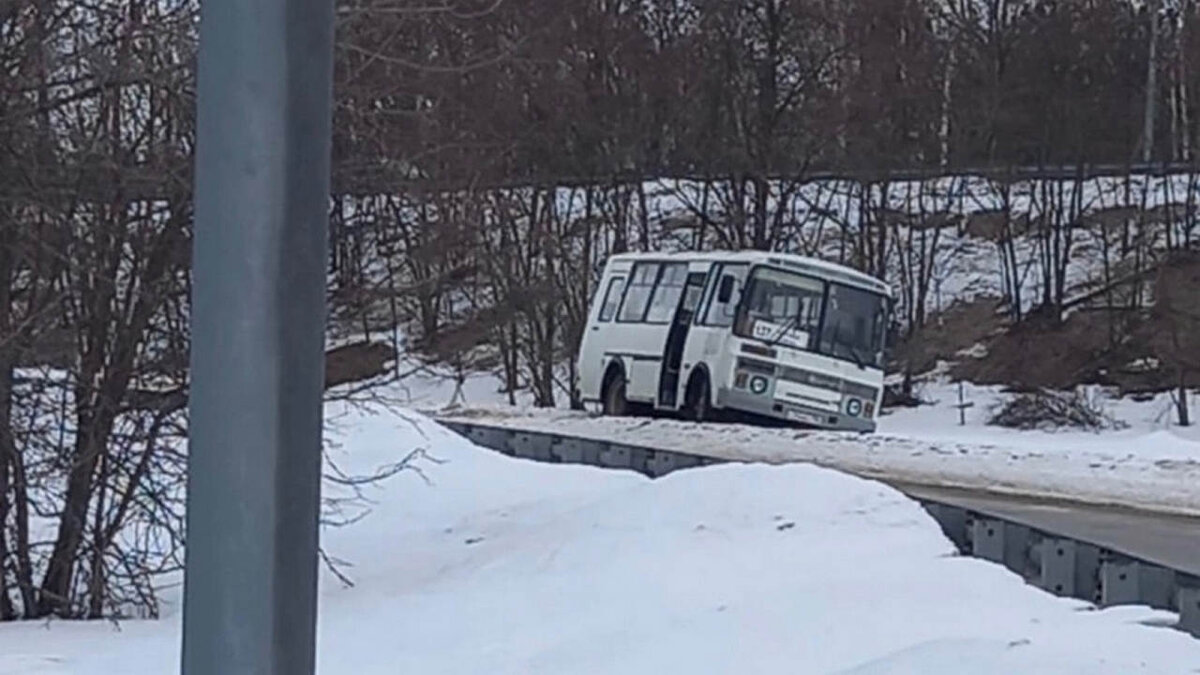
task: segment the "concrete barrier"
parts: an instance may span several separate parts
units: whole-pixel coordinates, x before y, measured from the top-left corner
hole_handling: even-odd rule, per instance
[[[1096,603],[1100,602],[1100,551],[1098,547],[1068,538],[1048,537],[1042,540],[1039,555],[1039,587],[1056,595],[1080,599]]]

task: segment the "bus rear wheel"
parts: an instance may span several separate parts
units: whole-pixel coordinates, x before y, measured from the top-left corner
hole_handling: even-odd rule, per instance
[[[629,412],[629,406],[626,396],[626,386],[625,379],[621,373],[614,373],[607,378],[603,393],[602,404],[603,416],[626,416]]]

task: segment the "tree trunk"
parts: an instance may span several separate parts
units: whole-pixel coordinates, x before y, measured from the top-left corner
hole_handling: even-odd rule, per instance
[[[108,544],[104,536],[105,532],[104,522],[107,506],[109,460],[105,454],[99,458],[99,474],[96,481],[98,488],[97,504],[94,508],[90,573],[88,588],[88,618],[93,620],[102,618],[106,595],[104,558]]]
[[[37,613],[37,596],[35,590],[29,528],[30,521],[28,487],[23,459],[19,453],[10,456],[11,462],[13,501],[16,539],[14,552],[16,560],[16,580],[19,594],[21,598],[24,616],[29,619]]]
[[[68,478],[66,495],[55,542],[43,580],[39,599],[38,616],[58,615],[68,617],[73,613],[71,603],[77,552],[83,539],[91,496],[95,485],[94,478],[99,460],[107,442],[108,432],[104,430],[103,414],[96,410],[85,410],[78,413],[81,430],[75,445],[73,468]]]
[[[942,94],[940,116],[938,130],[939,154],[939,165],[944,173],[949,165],[950,155],[951,114],[953,105],[952,94],[952,87],[957,57],[955,40],[949,40],[949,51],[943,66]]]
[[[1176,93],[1178,104],[1178,116],[1180,159],[1190,162],[1192,158],[1192,133],[1189,95],[1187,83],[1188,79],[1187,51],[1185,47],[1185,38],[1190,32],[1189,20],[1190,12],[1184,11],[1179,14],[1178,24],[1175,31],[1176,41],[1175,49],[1176,59],[1175,65],[1176,77]]]
[[[649,215],[647,198],[643,181],[639,181],[636,188],[638,203],[638,218],[640,233],[640,239],[641,251],[646,252],[650,251],[652,247],[652,236],[649,221]]]
[[[1150,24],[1147,69],[1145,84],[1144,115],[1142,137],[1142,163],[1148,163],[1152,160],[1155,138],[1155,119],[1157,112],[1157,59],[1159,35],[1159,11],[1161,0],[1151,0],[1146,8]]]
[[[1180,426],[1185,427],[1190,426],[1190,413],[1189,409],[1187,389],[1185,385],[1186,380],[1185,374],[1181,374],[1180,381],[1177,392],[1177,401],[1176,401],[1178,421]]]
[[[508,348],[504,358],[505,368],[505,379],[509,405],[516,406],[516,391],[519,385],[519,364],[518,329],[515,321],[510,321],[508,325]]]
[[[881,220],[876,230],[877,239],[874,254],[874,259],[871,264],[871,274],[882,281],[886,277],[888,233],[886,223]],[[889,207],[890,201],[890,196],[892,184],[890,180],[885,180],[881,186],[881,195],[880,206],[881,212]]]
[[[571,381],[570,401],[569,406],[571,410],[581,411],[586,409],[579,393],[579,391],[575,384],[577,376],[577,367],[575,359],[570,359],[568,364],[570,383]]]
[[[554,389],[555,385],[554,370],[554,346],[556,334],[555,327],[557,318],[554,314],[554,304],[546,307],[545,322],[540,358],[542,389],[540,394],[541,402],[541,407],[551,408],[555,407],[555,400]]]
[[[8,621],[17,617],[9,593],[7,563],[9,552],[7,537],[10,502],[10,472],[16,450],[11,427],[13,398],[12,394],[14,363],[12,347],[15,340],[12,329],[11,312],[11,285],[13,277],[13,263],[14,229],[7,213],[3,213],[4,220],[0,224],[0,621]]]
[[[768,219],[767,214],[769,185],[767,180],[760,175],[752,179],[754,191],[754,214],[752,240],[751,247],[756,250],[769,251],[767,227]]]

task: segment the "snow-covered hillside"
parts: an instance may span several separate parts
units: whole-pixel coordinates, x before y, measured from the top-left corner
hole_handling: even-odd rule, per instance
[[[1164,627],[1171,616],[1136,606],[1092,611],[1083,603],[1045,595],[997,565],[958,556],[921,507],[887,486],[812,466],[724,465],[679,472],[656,482],[625,472],[524,462],[479,449],[415,413],[331,406],[337,444],[331,456],[344,469],[362,474],[424,446],[430,457],[417,463],[424,475],[406,471],[366,491],[374,510],[355,525],[326,531],[323,542],[331,555],[350,562],[351,589],[324,573],[319,633],[319,672],[325,675],[392,673],[684,673],[1185,673],[1200,663],[1200,641]],[[0,673],[97,675],[176,672],[179,634],[178,596],[168,593],[167,617],[159,622],[14,624],[0,626]]]

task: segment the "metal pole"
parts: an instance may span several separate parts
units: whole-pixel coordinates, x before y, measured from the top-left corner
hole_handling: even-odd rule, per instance
[[[204,0],[201,5],[195,197],[187,537],[182,669],[185,675],[303,675],[314,671],[325,295],[331,120],[333,0]]]

